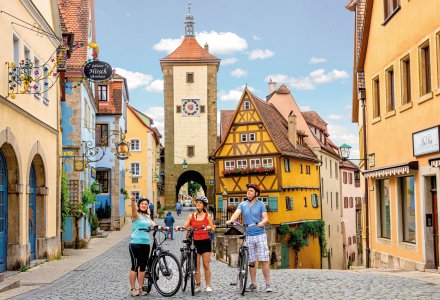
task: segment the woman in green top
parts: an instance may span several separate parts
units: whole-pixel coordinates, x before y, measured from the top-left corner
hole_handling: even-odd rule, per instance
[[[149,200],[145,198],[139,200],[136,205],[136,199],[133,193],[131,199],[132,203],[132,233],[129,248],[131,259],[131,269],[129,275],[129,280],[131,288],[131,296],[146,295],[146,292],[142,289],[145,276],[145,272],[150,250],[150,237],[149,232],[139,230],[157,226],[149,217],[148,212]],[[136,276],[138,280],[139,289],[136,289]]]

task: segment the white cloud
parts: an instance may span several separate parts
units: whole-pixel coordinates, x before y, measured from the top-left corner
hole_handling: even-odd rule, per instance
[[[340,115],[331,114],[330,116],[329,114],[329,119],[336,120],[341,120],[342,118],[342,116]]]
[[[164,108],[160,106],[153,106],[148,108],[145,112],[142,113],[146,114],[149,117],[153,119],[153,127],[156,127],[159,131],[162,136],[163,141],[164,139]]]
[[[222,65],[231,65],[236,63],[237,61],[238,63],[238,59],[234,57],[229,57],[231,58],[222,59],[221,62]]]
[[[252,36],[253,40],[257,41],[262,39],[261,38],[255,35]]]
[[[218,54],[231,54],[243,51],[247,49],[248,45],[246,40],[238,35],[234,33],[230,32],[219,32],[213,31],[209,32],[204,31],[196,33],[196,38],[199,44],[203,47],[208,42],[210,52]],[[153,45],[153,49],[160,52],[164,51],[170,53],[176,49],[180,45],[183,38],[176,39],[163,38],[157,43]]]
[[[273,56],[274,56],[275,53],[272,51],[268,49],[263,49],[265,50],[259,49],[258,49],[251,51],[251,53],[249,55],[249,59],[252,60],[261,59],[261,60],[269,58]]]
[[[348,110],[352,110],[352,105],[350,104],[348,105],[347,105],[344,107]]]
[[[158,93],[162,93],[163,92],[163,88],[164,82],[163,80],[153,80],[150,85],[146,87],[147,91]]]
[[[311,111],[311,108],[308,106],[301,106],[299,107],[301,112]]]
[[[236,69],[231,72],[231,76],[238,78],[245,77],[248,75],[248,72],[242,69],[238,68]]]
[[[353,147],[351,151],[350,157],[356,158],[356,153],[359,154],[359,138],[355,130],[356,130],[354,125],[351,129],[346,126],[342,126],[333,124],[328,124],[328,130],[330,138],[337,147],[345,143]]]
[[[291,88],[299,90],[311,90],[315,89],[317,85],[326,84],[340,80],[346,79],[350,76],[346,71],[334,69],[328,73],[323,69],[318,69],[309,73],[309,75],[304,77],[290,77],[284,74],[273,74],[266,76],[265,81],[268,82],[271,77],[274,82],[281,83],[287,84]]]
[[[317,64],[321,63],[326,62],[326,59],[324,58],[316,57],[312,57],[309,62],[311,64]]]
[[[163,80],[152,80],[154,79],[152,75],[143,73],[130,71],[120,68],[115,68],[116,73],[126,78],[127,82],[128,88],[132,90],[132,89],[143,88],[149,92],[160,93],[163,91]]]
[[[139,72],[135,72],[116,67],[115,69],[117,74],[118,74],[126,78],[128,87],[130,89],[134,89],[142,87],[146,88],[153,79],[153,76],[149,74],[144,74]]]
[[[227,91],[220,91],[219,93],[221,102],[222,101],[233,101],[238,102],[240,99],[242,95],[245,85],[241,85],[243,86]],[[249,86],[246,87],[252,92],[256,91],[255,90],[253,87]]]

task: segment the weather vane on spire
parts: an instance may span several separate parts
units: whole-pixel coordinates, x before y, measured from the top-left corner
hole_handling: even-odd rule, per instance
[[[188,3],[188,12],[185,19],[185,36],[194,36],[194,24],[195,24],[193,16],[191,13],[191,1],[189,0]]]

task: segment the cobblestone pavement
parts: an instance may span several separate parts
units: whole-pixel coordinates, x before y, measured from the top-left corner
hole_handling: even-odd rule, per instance
[[[238,298],[245,299],[402,299],[440,299],[440,286],[424,281],[375,273],[350,271],[318,270],[271,270],[273,293],[269,294],[262,292],[263,277],[259,269],[257,278],[258,292],[246,293],[244,297],[240,297],[235,288],[229,284],[236,277],[236,270],[219,261],[212,260],[211,267],[213,273],[212,284],[213,292],[209,293],[204,291],[192,297],[187,289],[186,293],[178,292],[172,299],[234,299]],[[129,293],[128,272],[130,261],[128,250],[129,239],[127,238],[98,257],[86,263],[52,283],[43,287],[13,299],[130,299]],[[180,233],[175,236],[176,240],[166,242],[165,248],[177,253],[183,237]],[[137,298],[154,299],[162,298],[153,287],[151,293],[146,296]],[[184,219],[178,219],[179,224]]]

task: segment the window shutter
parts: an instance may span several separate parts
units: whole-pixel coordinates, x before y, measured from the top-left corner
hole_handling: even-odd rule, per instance
[[[217,207],[217,211],[221,212],[223,209],[223,197],[219,196],[218,199]]]
[[[294,209],[293,202],[293,197],[290,197],[290,209]]]
[[[269,208],[270,212],[277,212],[278,210],[278,197],[268,197]]]

